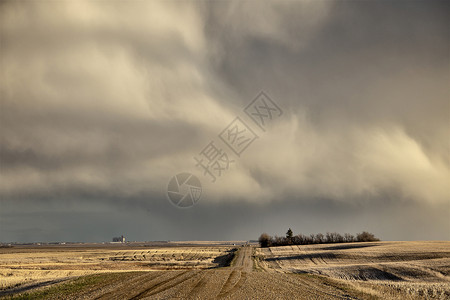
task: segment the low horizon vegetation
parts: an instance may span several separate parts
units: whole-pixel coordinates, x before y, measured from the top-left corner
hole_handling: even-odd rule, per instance
[[[375,235],[366,231],[361,232],[356,234],[355,236],[346,232],[344,235],[334,232],[327,232],[325,235],[321,233],[307,235],[299,234],[294,236],[293,232],[290,227],[287,232],[285,237],[276,236],[272,237],[266,233],[261,234],[258,240],[261,247],[283,246],[290,245],[302,245],[315,244],[338,243],[363,242],[369,242],[380,241],[380,239],[375,237]]]

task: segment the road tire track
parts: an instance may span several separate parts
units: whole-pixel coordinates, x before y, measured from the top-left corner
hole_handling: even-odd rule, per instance
[[[152,281],[163,275],[164,273],[159,272],[144,273],[136,278],[131,278],[128,280],[123,281],[108,291],[96,297],[95,299],[103,299],[107,300],[112,299],[116,299],[121,296],[121,291],[126,290],[135,290],[137,289],[147,282]],[[122,295],[125,296],[130,294],[128,293]]]
[[[149,297],[156,294],[160,293],[172,288],[176,287],[182,283],[188,280],[194,278],[192,277],[197,276],[202,273],[199,271],[184,271],[174,276],[164,280],[142,291],[137,295],[129,299],[140,299],[145,297]],[[189,273],[193,273],[193,276],[187,276],[184,278],[181,277]]]
[[[199,295],[200,295],[209,279],[211,272],[207,271],[203,271],[200,277],[200,278],[190,292],[187,298],[192,299],[196,299],[200,298]]]

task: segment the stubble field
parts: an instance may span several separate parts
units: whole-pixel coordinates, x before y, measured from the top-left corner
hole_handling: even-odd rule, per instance
[[[257,256],[262,269],[285,273],[298,273],[315,274],[327,277],[349,285],[354,289],[376,297],[384,298],[388,297],[399,298],[427,298],[450,299],[450,242],[431,242],[380,242],[320,245],[292,246],[275,247],[258,249]]]
[[[254,246],[240,246],[209,244],[156,247],[128,244],[124,245],[77,247],[69,246],[0,248],[0,297],[23,299],[31,298],[44,299],[169,299],[174,298],[197,299],[251,299],[443,299],[450,299],[450,242],[372,242],[366,243],[333,244],[261,248]]]

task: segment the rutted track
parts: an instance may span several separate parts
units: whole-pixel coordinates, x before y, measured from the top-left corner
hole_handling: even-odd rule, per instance
[[[96,289],[92,288],[68,298],[81,299],[170,299],[174,298],[185,299],[248,299],[252,298],[269,299],[356,299],[340,289],[331,285],[325,285],[315,277],[308,277],[292,274],[285,274],[274,272],[256,272],[253,268],[255,247],[245,246],[238,249],[231,266],[213,269],[195,270],[154,271],[126,277],[120,282],[112,282],[108,285],[103,284]]]
[[[388,299],[448,299],[450,295],[450,259],[449,242],[378,242],[360,244],[292,246],[265,248],[259,248],[244,246],[234,252],[230,249],[215,251],[216,255],[208,258],[207,254],[202,254],[202,249],[191,250],[176,248],[172,254],[170,249],[145,249],[141,251],[130,250],[113,253],[114,262],[105,261],[106,266],[112,266],[114,271],[124,264],[121,257],[131,257],[136,260],[147,259],[150,254],[159,256],[168,268],[177,259],[182,262],[169,270],[154,269],[121,273],[98,274],[67,279],[64,283],[58,282],[49,287],[39,287],[31,297],[39,296],[39,289],[46,293],[38,299],[236,299],[371,299],[375,298]],[[187,258],[191,260],[197,256],[209,259],[201,266],[190,267],[183,262]],[[22,286],[7,291],[3,291],[3,295],[34,291],[34,285],[27,285],[27,290]],[[235,258],[229,263],[233,252]]]

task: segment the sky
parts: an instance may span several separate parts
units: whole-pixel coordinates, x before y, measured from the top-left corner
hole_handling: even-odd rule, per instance
[[[123,235],[131,241],[174,240],[251,240],[266,232],[272,235],[284,235],[289,227],[297,234],[370,231],[383,240],[450,240],[450,9],[448,1],[170,1],[1,1],[0,10],[0,242],[70,241],[91,242],[111,241],[112,237]],[[201,183],[201,196],[191,196],[192,187],[180,181],[178,194],[195,198],[195,206],[181,208],[172,202],[168,191],[171,179],[186,172]]]

